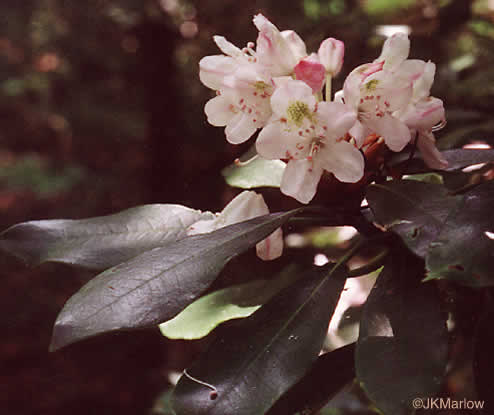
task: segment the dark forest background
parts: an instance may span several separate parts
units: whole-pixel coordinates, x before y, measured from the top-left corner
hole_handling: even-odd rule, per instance
[[[332,35],[346,43],[344,75],[359,64],[373,60],[381,51],[383,26],[394,24],[408,25],[411,30],[412,57],[434,61],[438,66],[433,94],[444,100],[449,124],[438,136],[441,149],[477,142],[489,144],[493,143],[494,55],[494,2],[490,0],[289,0],[279,1],[195,0],[1,0],[0,5],[0,230],[22,221],[55,218],[80,218],[108,214],[143,203],[177,203],[204,210],[219,211],[237,192],[227,187],[219,171],[248,148],[226,144],[222,129],[207,125],[202,107],[212,93],[198,81],[198,62],[202,56],[218,53],[211,36],[219,33],[241,47],[258,35],[251,21],[254,14],[261,12],[282,29],[294,29],[305,39],[309,50],[316,50],[321,40]],[[201,342],[169,341],[160,335],[159,329],[105,336],[75,344],[55,353],[47,353],[53,321],[67,298],[94,274],[53,263],[29,269],[15,259],[0,254],[0,325],[3,336],[0,342],[0,409],[2,414],[122,414],[150,415],[156,398],[167,388],[169,371],[182,369],[201,349]],[[471,385],[469,369],[449,375],[447,388],[468,395]],[[278,191],[266,192],[270,207],[280,205]],[[461,338],[455,339],[453,353],[463,357],[465,346]],[[457,307],[471,307],[467,296]],[[471,321],[458,322],[468,332]],[[335,80],[338,89],[343,78]]]

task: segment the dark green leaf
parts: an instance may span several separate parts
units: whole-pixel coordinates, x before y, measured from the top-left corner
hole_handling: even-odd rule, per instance
[[[494,182],[488,182],[474,188],[465,194],[462,199],[447,217],[440,232],[431,245],[426,260],[426,266],[428,270],[428,279],[445,278],[456,280],[467,285],[479,286],[494,285],[494,276],[492,272],[492,262],[494,258],[494,217],[491,212],[494,205]]]
[[[390,256],[373,289],[363,309],[359,337],[356,349],[356,366],[357,376],[368,395],[386,415],[398,415],[413,413],[412,400],[434,395],[440,388],[447,362],[448,346],[448,335],[446,327],[446,316],[440,311],[438,294],[434,284],[420,282],[424,274],[423,261],[401,249]]]
[[[334,268],[325,267],[311,270],[292,286],[284,290],[250,317],[236,322],[231,322],[219,328],[216,339],[200,359],[192,367],[189,374],[195,378],[214,386],[215,391],[183,375],[175,389],[174,407],[178,415],[194,414],[223,415],[257,415],[264,414],[284,392],[301,379],[316,359],[323,343],[330,318],[333,313],[345,282],[345,271],[342,267]]]
[[[198,339],[207,335],[221,323],[232,319],[248,317],[281,290],[295,281],[299,276],[300,270],[295,266],[291,266],[281,272],[279,276],[268,280],[257,280],[242,284],[229,287],[215,291],[200,298],[188,306],[172,319],[159,325],[163,335],[172,339]]]
[[[245,251],[270,234],[299,211],[293,210],[289,212],[269,214],[223,228],[211,233],[188,237],[174,243],[148,251],[128,261],[107,270],[90,281],[68,300],[56,320],[50,349],[55,350],[69,344],[104,332],[147,327],[161,323],[173,317],[205,291],[215,279],[225,264],[233,257]]]
[[[448,162],[448,166],[444,171],[452,171],[476,164],[494,162],[494,150],[482,149],[456,149],[440,152]],[[394,157],[391,163],[391,166],[399,171],[403,170],[403,173],[408,174],[414,174],[430,172],[436,170],[427,166],[421,157],[420,153],[415,154],[413,158],[408,162],[408,154],[403,153]]]
[[[308,410],[315,414],[321,408],[338,392],[355,377],[354,359],[355,343],[351,344],[320,356],[318,358],[308,373],[295,385],[283,395],[267,413],[267,415],[290,415],[300,411],[303,413]]]
[[[31,264],[37,264],[48,261],[62,262],[92,269],[102,270],[118,264],[151,249],[185,237],[187,227],[199,220],[214,218],[214,214],[202,212],[178,205],[155,204],[136,207],[111,215],[79,220],[46,220],[25,222],[13,226],[0,234],[0,249],[10,253]]]
[[[375,218],[380,225],[400,235],[405,243],[413,252],[422,257],[426,255],[430,244],[437,236],[450,211],[458,202],[461,196],[451,196],[443,185],[419,182],[412,180],[394,180],[381,184],[376,184],[369,187],[366,196]]]

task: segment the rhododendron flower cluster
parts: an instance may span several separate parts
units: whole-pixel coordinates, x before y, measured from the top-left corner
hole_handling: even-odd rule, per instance
[[[332,96],[332,78],[340,73],[344,57],[344,43],[331,37],[322,42],[317,53],[308,53],[305,44],[298,34],[292,31],[281,31],[261,14],[254,17],[254,23],[259,32],[256,44],[250,42],[241,50],[219,35],[213,38],[224,55],[208,56],[200,61],[200,79],[207,86],[216,91],[216,96],[206,103],[205,112],[210,123],[216,126],[225,126],[226,139],[231,143],[237,144],[247,141],[258,131],[256,147],[259,156],[266,159],[280,159],[288,162],[281,182],[281,191],[303,203],[309,203],[315,196],[320,179],[325,174],[333,174],[340,182],[355,183],[363,178],[366,165],[366,151],[372,143],[381,143],[393,152],[400,152],[410,143],[417,145],[426,163],[433,168],[444,168],[446,163],[435,146],[434,130],[446,121],[442,100],[429,96],[435,73],[435,65],[431,62],[408,58],[410,47],[408,36],[399,32],[385,41],[381,54],[375,61],[361,65],[350,72],[343,85],[343,89]]]

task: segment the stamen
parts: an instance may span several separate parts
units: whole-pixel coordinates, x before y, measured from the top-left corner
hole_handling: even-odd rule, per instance
[[[256,54],[255,49],[254,51],[255,44],[252,42],[248,42],[246,46],[242,50],[242,52],[255,58]]]
[[[438,131],[442,129],[446,126],[447,122],[446,119],[443,119],[440,123],[432,127],[432,132],[434,132]]]
[[[247,166],[249,164],[259,157],[257,154],[251,158],[245,161],[240,161],[239,157],[234,160],[234,164],[239,167]]]
[[[210,399],[212,400],[216,399],[218,395],[218,391],[216,387],[215,386],[200,380],[194,377],[187,373],[187,369],[184,369],[183,374],[188,378],[193,381],[206,387],[212,390],[210,394]]]

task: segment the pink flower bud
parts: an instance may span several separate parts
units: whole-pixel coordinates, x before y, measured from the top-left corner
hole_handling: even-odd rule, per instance
[[[318,53],[319,59],[323,66],[324,65],[326,71],[332,76],[336,76],[340,71],[343,63],[344,53],[344,44],[343,42],[333,38],[328,38],[322,42],[319,48]]]
[[[320,63],[318,58],[316,54],[311,54],[310,56],[303,59],[295,66],[294,71],[297,79],[303,81],[312,88],[312,92],[316,93],[321,90],[324,83],[326,70],[324,66]]]

